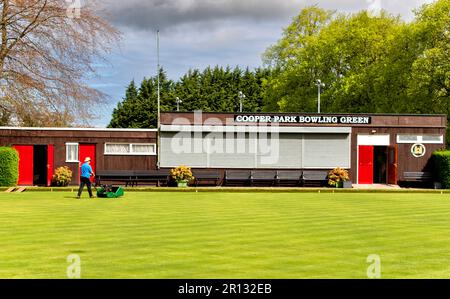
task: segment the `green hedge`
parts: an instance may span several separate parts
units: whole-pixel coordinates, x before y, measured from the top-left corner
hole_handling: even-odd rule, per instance
[[[8,147],[0,147],[0,186],[5,186],[7,187],[16,186],[18,181],[18,165],[19,159],[18,152],[14,148]]]
[[[443,189],[450,189],[450,151],[438,151],[433,154],[434,167],[435,169],[439,179],[442,184]]]

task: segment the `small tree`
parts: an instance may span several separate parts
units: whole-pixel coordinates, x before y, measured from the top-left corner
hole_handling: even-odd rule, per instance
[[[436,174],[438,178],[442,184],[443,189],[450,189],[450,151],[438,151],[433,154],[434,169],[435,167]]]
[[[59,187],[63,187],[68,186],[71,181],[72,177],[72,171],[66,166],[62,167],[60,167],[55,170],[55,174],[53,175],[52,184]]]
[[[18,153],[14,148],[8,147],[0,147],[0,186],[7,187],[16,186],[18,181],[18,167],[19,157]]]

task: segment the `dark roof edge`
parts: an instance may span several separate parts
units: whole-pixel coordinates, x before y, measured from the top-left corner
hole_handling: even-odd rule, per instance
[[[354,115],[359,116],[404,116],[425,117],[447,117],[447,114],[406,114],[384,113],[323,113],[301,112],[242,112],[244,113],[236,112],[210,112],[200,111],[204,114],[218,114],[241,115],[286,115],[291,114],[314,115],[335,115],[350,116]],[[162,111],[161,113],[179,114],[194,113],[194,111],[187,111],[183,112],[173,111]]]

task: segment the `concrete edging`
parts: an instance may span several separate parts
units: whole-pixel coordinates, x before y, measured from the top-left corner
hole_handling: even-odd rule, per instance
[[[385,193],[394,194],[411,193],[434,194],[450,194],[450,190],[417,189],[347,189],[325,188],[254,188],[238,187],[240,188],[232,187],[202,187],[196,188],[194,187],[186,188],[150,187],[123,188],[125,192],[181,192],[179,193],[188,192],[212,192],[235,193],[329,193]],[[76,192],[79,188],[74,186],[75,187],[28,187],[25,192]],[[8,189],[6,188],[0,188],[0,193]]]

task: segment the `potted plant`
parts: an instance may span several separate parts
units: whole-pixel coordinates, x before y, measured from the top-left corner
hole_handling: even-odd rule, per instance
[[[338,167],[329,172],[328,179],[328,184],[333,187],[339,188],[343,188],[343,186],[344,182],[349,181],[349,176],[348,171],[342,168]]]
[[[72,171],[66,166],[62,167],[60,167],[56,169],[52,179],[52,184],[53,186],[64,187],[68,186],[71,181],[72,177]]]
[[[171,170],[171,177],[177,182],[177,186],[180,187],[187,187],[189,182],[194,179],[194,177],[190,168],[186,166],[182,165],[180,166],[175,168]]]

